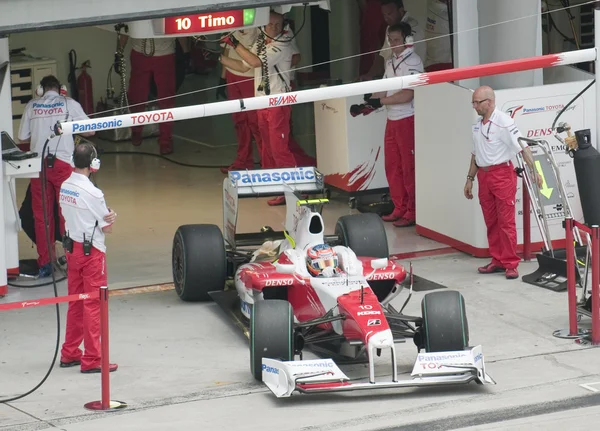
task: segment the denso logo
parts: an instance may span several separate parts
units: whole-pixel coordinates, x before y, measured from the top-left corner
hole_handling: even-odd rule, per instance
[[[293,279],[275,279],[273,280],[266,280],[265,285],[265,287],[274,286],[285,286],[292,285],[293,283]]]
[[[539,137],[548,136],[553,134],[553,132],[552,128],[547,128],[543,129],[538,129],[530,130],[526,133],[528,138],[535,137]]]
[[[392,272],[390,273],[375,273],[371,279],[374,280],[387,280],[394,279],[395,275],[396,274]]]
[[[277,106],[288,105],[292,104],[297,103],[297,95],[284,95],[286,96],[281,95],[283,96],[269,98],[269,106]]]
[[[379,315],[382,313],[379,311],[362,311],[357,313],[358,316],[373,315]]]
[[[262,370],[267,372],[268,373],[279,374],[279,369],[265,365],[264,363],[262,366]]]

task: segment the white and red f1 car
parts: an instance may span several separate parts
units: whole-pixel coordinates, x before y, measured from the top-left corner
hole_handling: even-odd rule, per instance
[[[344,215],[338,219],[334,235],[325,235],[322,211],[326,199],[302,199],[301,194],[324,194],[323,177],[314,167],[230,172],[223,185],[224,233],[216,225],[183,225],[176,231],[173,246],[173,273],[176,292],[183,301],[206,301],[212,298],[238,319],[250,340],[250,368],[255,379],[264,382],[277,397],[289,397],[295,392],[309,393],[397,387],[463,384],[474,381],[480,384],[496,383],[486,372],[481,346],[470,347],[466,311],[463,297],[459,292],[450,290],[432,292],[425,295],[421,303],[422,316],[409,316],[402,313],[412,294],[412,272],[389,259],[387,237],[380,217],[375,214]],[[283,233],[264,226],[259,233],[236,234],[239,197],[286,196],[287,214]],[[307,269],[307,249],[323,242],[334,248],[338,258],[338,269],[329,277],[314,277]],[[413,339],[418,351],[410,380],[398,380],[395,343]],[[369,363],[368,383],[352,383],[336,363],[361,360]],[[387,381],[375,381],[375,358],[388,348],[391,352],[391,378]],[[408,297],[399,311],[390,302],[402,292],[404,286],[409,290]],[[302,360],[303,349],[308,349],[328,359]]]

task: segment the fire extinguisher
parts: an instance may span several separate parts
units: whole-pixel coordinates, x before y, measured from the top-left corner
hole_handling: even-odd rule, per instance
[[[77,80],[78,100],[82,107],[85,113],[89,115],[93,113],[93,95],[92,80],[91,76],[87,73],[86,69],[91,68],[90,61],[88,60],[82,64],[80,68],[81,72]]]

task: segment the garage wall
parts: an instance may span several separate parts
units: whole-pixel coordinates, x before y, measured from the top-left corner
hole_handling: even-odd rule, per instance
[[[29,55],[54,58],[57,62],[57,78],[70,89],[67,81],[69,72],[69,59],[68,54],[71,49],[76,50],[78,66],[89,58],[92,68],[87,71],[93,79],[94,108],[101,96],[105,98],[107,77],[109,68],[113,61],[116,47],[116,33],[110,32],[93,27],[83,27],[70,29],[33,32],[14,34],[9,37],[9,44],[11,49],[25,47]],[[112,73],[114,91],[119,91],[119,76]],[[130,43],[126,49],[126,58],[129,58]]]

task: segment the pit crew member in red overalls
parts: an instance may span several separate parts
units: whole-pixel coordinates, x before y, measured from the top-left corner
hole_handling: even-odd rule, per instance
[[[479,273],[485,274],[499,272],[504,272],[507,279],[518,279],[517,267],[520,261],[517,251],[517,240],[515,202],[517,189],[517,177],[511,160],[520,152],[540,188],[542,185],[542,177],[535,171],[533,155],[526,144],[520,145],[518,138],[522,136],[514,121],[508,114],[496,109],[494,91],[488,85],[476,89],[472,97],[472,106],[481,117],[472,127],[473,147],[470,166],[464,190],[465,198],[473,199],[472,189],[476,174],[479,181],[479,199],[487,229],[487,236],[492,260],[488,265],[478,268]]]
[[[414,110],[414,91],[409,89],[398,91],[379,92],[371,97],[380,99],[380,103],[386,107],[388,119],[386,124],[384,154],[386,175],[394,208],[392,213],[381,218],[385,221],[394,223],[395,227],[405,227],[414,225],[416,221],[415,194],[415,153]],[[393,54],[386,64],[385,78],[418,74],[423,72],[423,64],[421,59],[412,48],[406,46],[407,38],[412,32],[409,24],[403,22],[389,28],[388,34],[389,42],[392,47]]]
[[[66,235],[63,241],[68,265],[68,295],[99,293],[99,288],[107,285],[105,233],[110,233],[117,214],[107,208],[103,193],[89,179],[90,172],[96,171],[99,167],[96,151],[91,143],[83,143],[78,145],[73,153],[74,170],[70,177],[63,183],[60,192],[60,205],[66,222]],[[97,373],[101,371],[100,328],[100,316],[99,299],[86,299],[88,300],[70,302],[68,307],[65,339],[61,351],[60,367],[80,366],[81,373]],[[109,369],[114,372],[117,368],[117,364],[110,364]],[[79,347],[83,340],[84,353]]]
[[[61,86],[57,78],[49,74],[41,80],[40,85],[44,92],[41,98],[31,100],[26,106],[21,121],[18,137],[21,144],[30,144],[30,150],[42,155],[45,143],[57,122],[89,119],[78,102],[68,97],[59,94]],[[70,162],[74,147],[73,135],[61,135],[50,140],[44,155],[46,166],[46,196],[49,231],[51,240],[55,238],[54,204],[59,195],[60,186],[71,174],[73,169]],[[32,207],[35,223],[36,246],[38,254],[39,277],[45,277],[51,275],[54,256],[50,256],[46,239],[44,216],[42,201],[42,177],[40,172],[40,177],[31,179]],[[61,237],[64,233],[64,219],[59,210]],[[84,136],[93,136],[95,131],[80,133]]]
[[[271,95],[273,107],[257,111],[262,143],[261,162],[263,168],[287,168],[297,166],[313,166],[314,159],[308,157],[292,139],[290,135],[291,104],[295,102],[291,99],[286,98],[285,93],[291,92],[291,76],[290,72],[292,60],[295,50],[289,38],[284,32],[284,20],[282,15],[271,11],[269,23],[259,35],[257,42],[249,49],[240,43],[235,37],[229,36],[224,40],[239,54],[243,61],[238,61],[221,56],[220,61],[227,67],[241,71],[254,69],[255,77],[255,96]],[[284,205],[285,197],[281,196],[269,201],[269,205]]]
[[[151,87],[151,81],[153,78],[157,88],[158,106],[162,109],[171,109],[175,107],[176,80],[176,38],[138,39],[132,38],[132,48],[130,56],[131,70],[128,92],[128,99],[131,106],[130,111],[136,113],[144,111]],[[173,153],[172,131],[173,127],[173,122],[164,122],[159,124],[159,144],[160,154],[164,155]],[[141,146],[143,134],[143,126],[131,127],[132,133],[132,145]],[[188,52],[189,48],[185,40],[179,40],[184,52]],[[123,35],[121,39],[121,46],[125,46],[130,36]]]
[[[382,4],[381,9],[384,19],[388,26],[385,34],[389,36],[389,31],[391,26],[396,24],[405,23],[409,24],[413,32],[412,36],[415,43],[413,48],[415,52],[421,59],[425,59],[426,53],[426,45],[423,41],[424,35],[422,27],[416,19],[409,15],[404,7],[403,0],[381,0]],[[388,36],[386,36],[379,55],[375,57],[373,64],[368,73],[359,77],[363,80],[371,80],[384,74],[386,62],[392,57]]]
[[[373,65],[377,51],[385,41],[387,25],[382,15],[381,0],[357,0],[358,2],[361,15],[360,18],[360,51],[361,53],[359,65],[359,75],[367,75]]]
[[[256,143],[259,155],[261,153],[262,143],[259,130],[257,112],[253,110],[232,113],[236,131],[238,145],[237,156],[233,163],[227,168],[220,169],[224,174],[231,170],[237,170],[254,169],[254,164],[252,142],[252,137]],[[226,95],[229,100],[235,100],[253,97],[255,93],[254,86],[254,72],[251,68],[244,72],[233,69],[229,67],[223,66],[221,85],[227,84]],[[251,46],[255,43],[259,32],[257,28],[234,31],[233,35],[243,46]],[[242,61],[242,59],[233,48],[227,47],[222,55],[235,60]],[[222,87],[224,91],[226,87]]]
[[[449,19],[448,0],[428,0],[428,8],[425,34],[426,44],[425,72],[430,72],[449,69],[453,68],[452,57],[452,48],[451,44]]]

